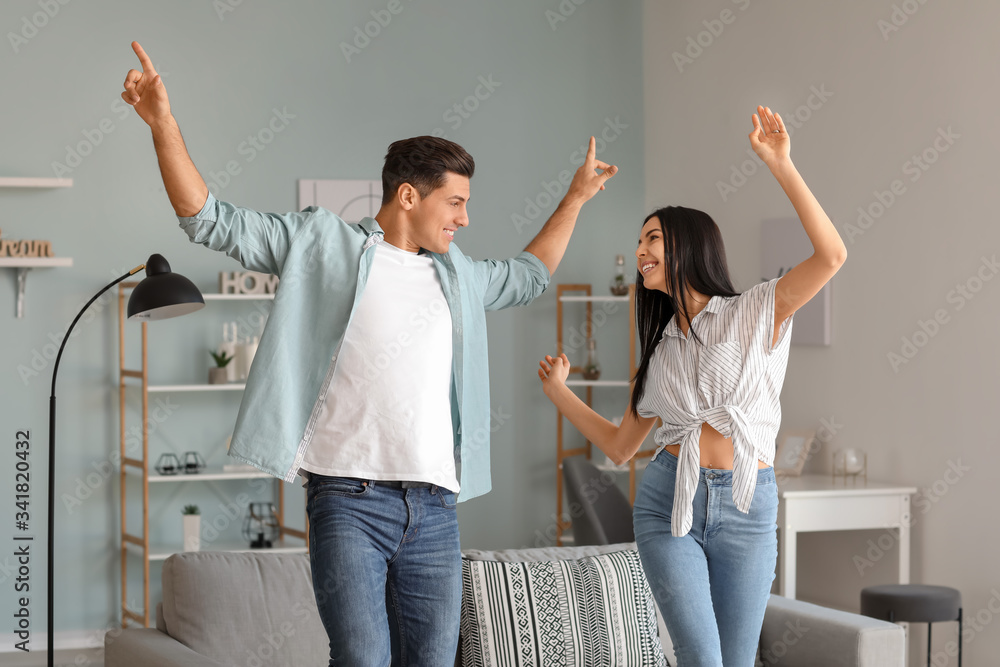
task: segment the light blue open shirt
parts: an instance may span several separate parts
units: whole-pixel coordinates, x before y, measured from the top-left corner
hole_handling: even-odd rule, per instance
[[[369,217],[351,225],[326,209],[314,206],[287,214],[263,213],[219,201],[210,192],[201,211],[193,217],[177,217],[191,241],[228,254],[247,269],[279,276],[279,285],[247,379],[228,454],[288,482],[294,481],[313,434],[337,363],[336,353],[362,295],[374,259],[374,246],[385,234],[375,219]],[[486,311],[528,304],[545,291],[551,276],[545,264],[526,251],[509,260],[471,260],[452,242],[446,254],[428,253],[434,261],[452,317],[453,356],[451,398],[455,460],[461,486],[459,501],[470,499],[490,491],[490,414]]]

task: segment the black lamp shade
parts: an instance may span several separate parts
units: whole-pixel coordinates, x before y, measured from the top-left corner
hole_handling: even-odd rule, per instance
[[[132,290],[127,307],[127,315],[129,319],[146,320],[160,320],[184,315],[203,308],[205,304],[203,296],[195,285],[185,277],[171,272],[169,264],[162,255],[152,254],[146,264],[146,277]]]

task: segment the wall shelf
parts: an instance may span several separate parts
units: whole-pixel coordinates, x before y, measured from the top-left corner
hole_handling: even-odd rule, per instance
[[[587,380],[568,380],[564,383],[568,386],[604,387],[627,387],[632,384],[628,381],[620,381],[598,380],[591,381]]]
[[[297,539],[293,541],[286,538],[280,538],[271,548],[251,548],[244,542],[228,542],[206,543],[201,551],[224,552],[259,552],[282,553],[307,553],[307,549],[303,540]],[[179,543],[151,543],[149,546],[148,561],[164,561],[172,554],[183,552],[183,545]],[[143,558],[143,549],[138,545],[131,543],[126,543],[126,551],[131,555]]]
[[[66,257],[6,257],[0,259],[0,267],[13,268],[42,268],[55,267],[72,266],[73,262],[72,258]]]
[[[47,188],[72,187],[73,183],[73,179],[36,177],[0,177],[0,187],[7,188]]]
[[[213,294],[203,294],[203,296],[206,301],[213,300],[268,300],[273,300],[275,296],[274,294],[226,294],[217,293]]]
[[[27,274],[30,269],[37,268],[68,267],[74,265],[71,257],[6,257],[0,259],[0,268],[17,268],[16,315],[18,319],[23,318],[24,304],[24,298]]]
[[[272,478],[271,474],[255,469],[251,471],[226,471],[218,466],[209,466],[196,473],[181,473],[170,475],[166,475],[150,471],[148,477],[149,483],[166,482],[213,481],[240,479]],[[129,466],[126,472],[130,475],[141,477],[142,473],[140,469]]]
[[[147,391],[151,393],[156,392],[188,392],[209,391],[213,392],[222,391],[241,391],[245,389],[245,383],[228,383],[212,384],[202,383],[200,384],[155,385],[147,384]],[[125,384],[125,388],[131,388],[142,389],[142,384]]]
[[[615,465],[608,461],[594,466],[599,470],[617,473],[629,473],[631,468],[632,462],[618,466]],[[637,470],[644,470],[649,463],[648,458],[643,460],[634,462],[635,468]]]
[[[558,300],[562,302],[597,302],[612,301],[629,302],[631,298],[630,296],[592,296],[589,295],[585,296],[559,296]]]

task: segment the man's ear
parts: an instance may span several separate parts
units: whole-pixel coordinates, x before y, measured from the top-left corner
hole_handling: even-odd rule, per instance
[[[408,211],[412,209],[419,199],[419,194],[411,184],[407,183],[402,183],[397,190],[397,199],[400,205],[403,209]]]

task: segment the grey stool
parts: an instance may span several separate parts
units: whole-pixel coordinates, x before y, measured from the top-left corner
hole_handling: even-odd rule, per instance
[[[962,618],[961,595],[959,591],[953,588],[941,586],[905,584],[901,585],[883,585],[864,588],[861,592],[861,614],[867,616],[891,622],[928,622],[928,635],[927,666],[931,666],[931,626],[932,622],[951,621],[958,621],[958,666],[962,665]]]

